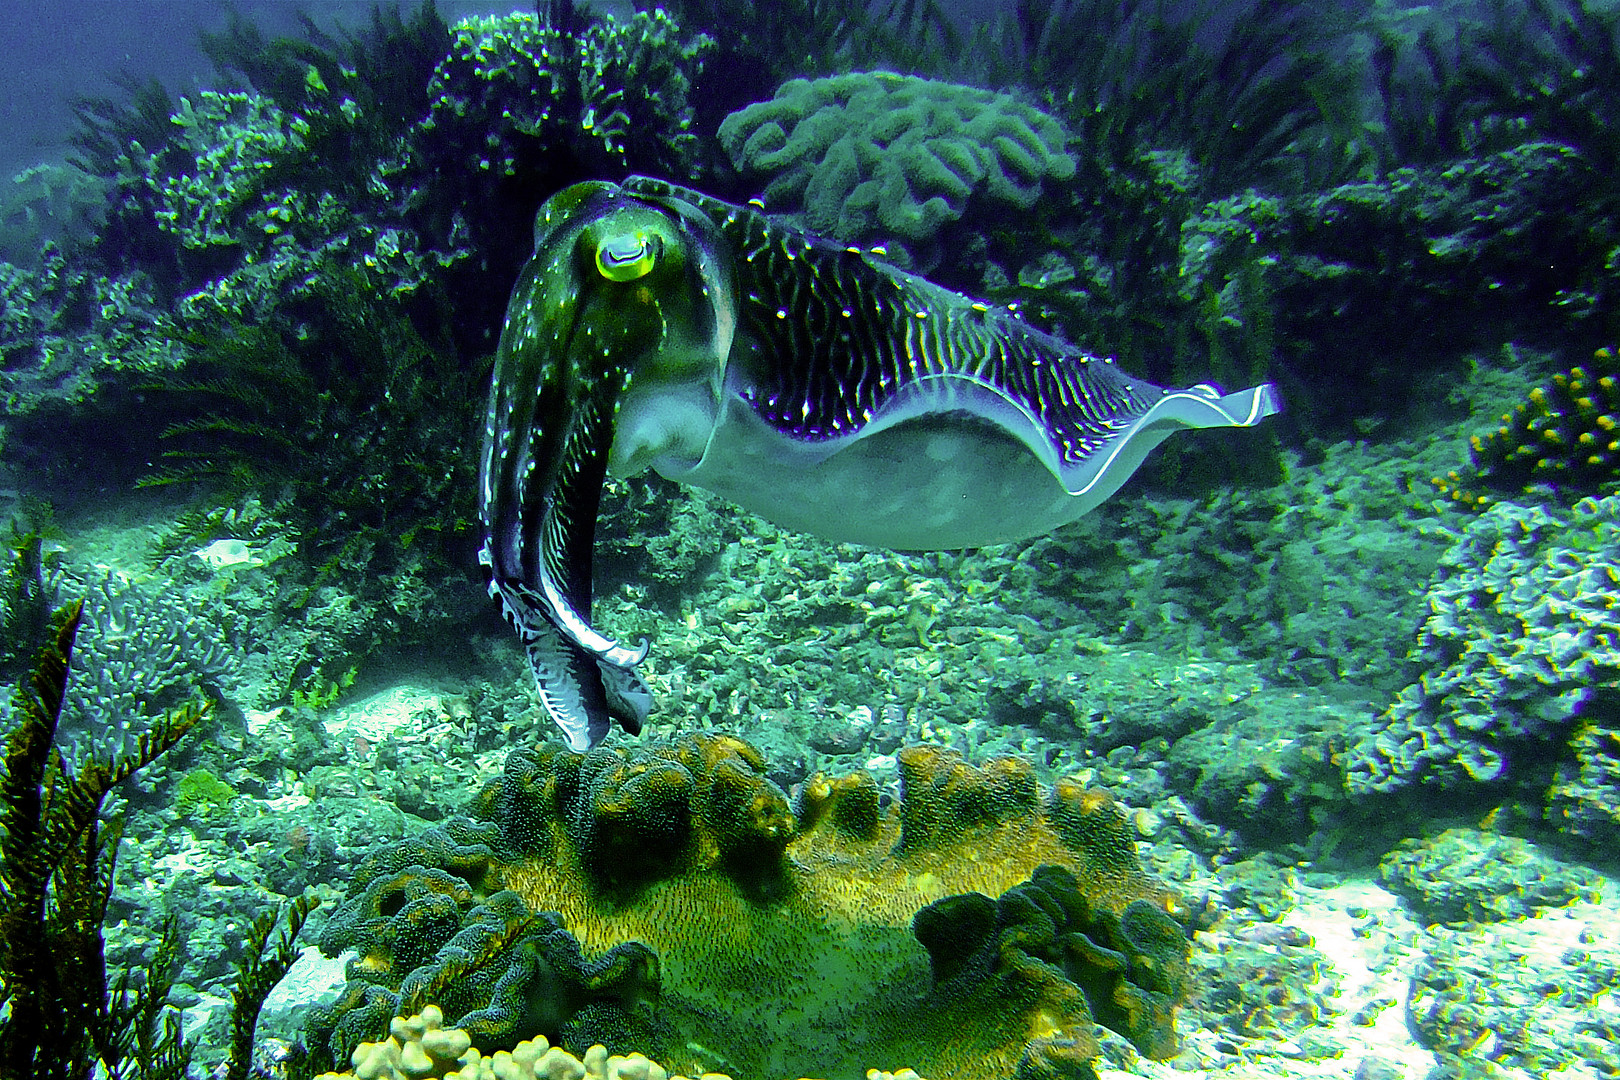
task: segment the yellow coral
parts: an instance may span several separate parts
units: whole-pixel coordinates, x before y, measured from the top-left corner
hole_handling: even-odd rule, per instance
[[[1613,349],[1596,349],[1590,364],[1554,376],[1551,385],[1532,389],[1525,403],[1503,415],[1496,431],[1469,439],[1475,475],[1466,477],[1454,471],[1431,481],[1448,500],[1468,508],[1483,509],[1495,502],[1494,496],[1473,489],[1481,484],[1511,494],[1531,493],[1541,489],[1581,492],[1609,491],[1620,479],[1620,439],[1614,435],[1620,410],[1620,369]]]
[[[482,821],[372,856],[321,945],[328,951],[354,948],[366,981],[389,987],[432,986],[484,1047],[507,1045],[541,1027],[520,1027],[525,1010],[557,1009],[558,1017],[543,1031],[574,1046],[597,1040],[641,1049],[687,1075],[723,1070],[748,1080],[806,1073],[863,1076],[870,1061],[906,1062],[942,1080],[1081,1071],[1101,1050],[1093,1030],[1099,1020],[1157,1060],[1176,1054],[1173,1010],[1186,988],[1188,945],[1177,896],[1144,874],[1123,812],[1106,794],[1063,780],[1047,788],[1027,761],[1003,759],[972,767],[958,754],[932,747],[906,747],[898,756],[902,796],[886,805],[872,776],[811,777],[793,802],[769,780],[760,753],[731,736],[696,736],[668,749],[630,752],[600,748],[585,755],[540,749],[518,751],[473,807]],[[399,941],[417,930],[407,902],[402,908],[388,868],[421,877],[424,869],[469,894],[456,902],[467,928],[515,920],[527,943],[491,938],[497,951],[477,961],[487,973],[511,973],[497,996],[463,979],[471,938],[432,961],[398,965]],[[568,1028],[584,1000],[601,1002],[602,1011],[585,1030]],[[548,989],[524,970],[567,974]],[[411,953],[432,957],[435,946],[413,940]]]
[[[486,1057],[470,1045],[470,1037],[464,1030],[443,1028],[443,1012],[430,1004],[419,1015],[392,1020],[390,1038],[382,1043],[362,1043],[353,1053],[353,1072],[320,1074],[315,1080],[690,1080],[669,1072],[640,1053],[611,1056],[601,1044],[588,1048],[583,1061],[542,1038],[520,1042],[512,1051],[499,1051]],[[866,1072],[867,1080],[924,1080],[911,1068],[894,1073],[872,1069]],[[698,1080],[732,1080],[728,1075],[705,1072]]]
[[[582,862],[578,830],[560,813],[529,844],[546,855],[496,867],[497,883],[520,894],[532,909],[557,912],[590,956],[630,939],[650,946],[661,962],[660,1006],[698,1044],[726,1048],[727,1066],[755,1078],[808,1067],[851,1070],[850,1052],[909,1058],[947,1076],[1012,1075],[1032,1042],[1075,1043],[1090,1058],[1096,1051],[1087,1004],[1072,984],[1032,969],[1013,998],[943,1002],[930,997],[929,956],[911,930],[918,910],[943,898],[973,891],[997,898],[1045,864],[1071,869],[1088,904],[1116,915],[1137,899],[1174,912],[1178,899],[1143,874],[1117,805],[1104,794],[1067,782],[1045,792],[1027,761],[1003,758],[976,769],[952,751],[912,746],[898,755],[906,797],[882,814],[871,777],[809,780],[794,812],[764,779],[756,751],[738,739],[703,738],[674,753],[693,780],[692,806],[735,809],[693,815],[684,862],[644,877],[632,868],[627,843],[610,845],[622,857],[616,873],[639,884],[630,893],[609,889]],[[553,785],[535,775],[527,790],[565,790],[578,755],[553,754],[535,760],[541,774],[560,769]],[[598,775],[600,790],[620,790],[610,771]],[[1157,1025],[1173,1031],[1167,1017],[1143,1021],[1140,1034]],[[1154,1054],[1173,1054],[1173,1034],[1166,1034]],[[689,1068],[679,1045],[658,1048]],[[533,805],[522,816],[541,823],[548,812]],[[621,767],[628,774],[647,766],[631,760]],[[1045,1017],[1031,1027],[1021,1018]]]

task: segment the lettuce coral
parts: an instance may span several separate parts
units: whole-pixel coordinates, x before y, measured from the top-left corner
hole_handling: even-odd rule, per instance
[[[764,200],[775,210],[800,204],[812,231],[848,242],[883,236],[912,241],[930,241],[946,223],[960,219],[974,197],[1026,210],[1034,205],[1047,181],[1072,179],[1077,164],[1064,148],[1069,137],[1059,121],[1009,96],[970,87],[880,71],[785,83],[770,101],[756,103],[728,116],[719,127],[720,141],[740,171],[769,178]]]
[[[864,1075],[867,1061],[906,1061],[934,1077],[1082,1075],[1098,1051],[1093,1022],[1110,1025],[1153,1058],[1175,1053],[1173,1013],[1186,985],[1188,946],[1179,898],[1143,874],[1123,815],[1108,796],[1065,780],[1045,789],[1027,762],[1004,758],[975,769],[953,752],[919,745],[900,751],[901,796],[889,802],[869,774],[810,778],[793,801],[768,779],[760,753],[735,737],[698,737],[658,752],[519,750],[473,806],[479,821],[461,820],[370,854],[320,941],[325,952],[355,949],[346,996],[308,1028],[311,1047],[340,1061],[394,1016],[435,1000],[484,1053],[538,1034],[569,1047],[639,1048],[674,1069],[745,1076]]]

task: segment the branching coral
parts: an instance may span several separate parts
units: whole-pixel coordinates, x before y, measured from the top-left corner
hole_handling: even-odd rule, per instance
[[[109,743],[121,753],[148,721],[179,706],[201,686],[213,697],[231,684],[238,664],[219,626],[190,609],[180,596],[143,584],[119,580],[109,575],[89,586],[72,666],[73,678],[67,693],[61,742],[66,745]]]
[[[886,808],[870,775],[812,778],[794,803],[765,777],[759,753],[737,739],[706,736],[657,753],[519,751],[475,805],[483,824],[464,823],[374,852],[357,873],[356,890],[328,925],[323,950],[357,949],[346,997],[310,1029],[311,1045],[341,1059],[392,1015],[435,999],[485,1053],[538,1032],[569,1046],[639,1047],[674,1069],[727,1069],[748,1076],[850,1073],[872,1059],[907,1060],[934,1077],[1010,1076],[1024,1060],[1074,1068],[1096,1055],[1092,1020],[1111,1024],[1154,1057],[1173,1052],[1172,1012],[1184,988],[1187,947],[1175,897],[1141,874],[1123,819],[1109,798],[1066,781],[1044,791],[1027,764],[1006,758],[976,770],[948,752],[918,746],[901,752],[902,799]]]
[[[1480,486],[1511,495],[1546,493],[1558,498],[1611,492],[1620,482],[1620,366],[1611,348],[1599,348],[1591,363],[1554,376],[1549,385],[1533,389],[1527,401],[1502,416],[1502,423],[1493,433],[1471,438],[1472,477],[1453,472],[1432,482],[1452,501],[1467,507],[1482,509],[1496,501],[1495,495],[1475,490]]]

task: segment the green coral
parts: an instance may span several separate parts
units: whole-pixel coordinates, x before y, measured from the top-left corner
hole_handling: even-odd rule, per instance
[[[585,176],[630,170],[691,179],[698,149],[687,98],[713,41],[707,35],[683,33],[674,20],[661,11],[639,12],[621,23],[610,15],[573,35],[544,24],[534,13],[468,18],[454,25],[450,50],[434,71],[429,88],[433,103],[420,143],[436,157],[456,158],[472,184],[516,178],[544,167],[537,156],[566,147]]]
[[[235,789],[206,769],[200,768],[192,770],[175,783],[173,794],[176,809],[184,817],[205,817],[227,808],[238,797]]]
[[[718,138],[743,173],[769,179],[763,196],[772,209],[801,208],[812,231],[850,243],[885,236],[914,242],[932,240],[944,225],[962,218],[974,198],[1021,210],[1031,209],[1047,183],[1073,178],[1077,162],[1066,152],[1067,132],[1053,117],[1010,96],[970,87],[883,72],[787,81],[771,99],[730,114],[720,126]]]
[[[245,214],[259,208],[274,181],[274,168],[281,160],[304,152],[310,130],[307,120],[282,110],[264,96],[239,92],[225,93],[204,90],[181,99],[171,121],[179,131],[169,145],[189,156],[192,168],[177,175],[168,173],[160,156],[148,154],[137,161],[155,198],[155,218],[160,229],[174,236],[184,249],[241,245]]]
[[[107,383],[129,383],[182,366],[187,352],[153,316],[159,305],[152,280],[143,273],[104,275],[68,261],[53,245],[45,246],[37,270],[0,263],[0,442],[13,462],[43,472],[64,467],[53,452],[65,425],[104,423],[109,406],[96,398]],[[74,443],[72,471],[103,467],[92,441]],[[129,425],[124,413],[119,426]]]
[[[1620,572],[1614,556],[1620,548],[1620,496],[1582,500],[1560,517],[1540,508],[1502,501],[1456,531],[1426,596],[1430,611],[1412,653],[1427,669],[1422,678],[1399,693],[1376,731],[1347,755],[1347,779],[1352,792],[1394,790],[1419,781],[1444,785],[1509,778],[1516,748],[1566,742],[1595,699],[1620,687]]]

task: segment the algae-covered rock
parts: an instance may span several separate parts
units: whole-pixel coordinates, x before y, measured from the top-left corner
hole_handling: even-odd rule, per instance
[[[1554,784],[1547,791],[1546,818],[1571,837],[1601,846],[1613,845],[1615,836],[1620,836],[1620,726],[1612,722],[1589,722],[1581,725],[1569,741],[1570,759],[1559,763]]]
[[[1413,967],[1406,1007],[1407,1026],[1420,1044],[1435,1052],[1441,1066],[1432,1075],[1451,1077],[1517,1075],[1543,1077],[1614,1074],[1616,1061],[1613,995],[1620,990],[1620,950],[1604,924],[1611,920],[1601,909],[1587,908],[1575,917],[1556,921],[1539,919],[1516,925],[1499,925],[1487,934],[1473,928],[1431,927],[1422,959]]]
[[[1450,923],[1496,921],[1527,917],[1543,907],[1566,905],[1583,896],[1594,895],[1601,880],[1589,870],[1552,859],[1521,838],[1472,829],[1452,828],[1433,838],[1407,840],[1384,858],[1379,867],[1380,879],[1387,888],[1403,897],[1424,921]]]

